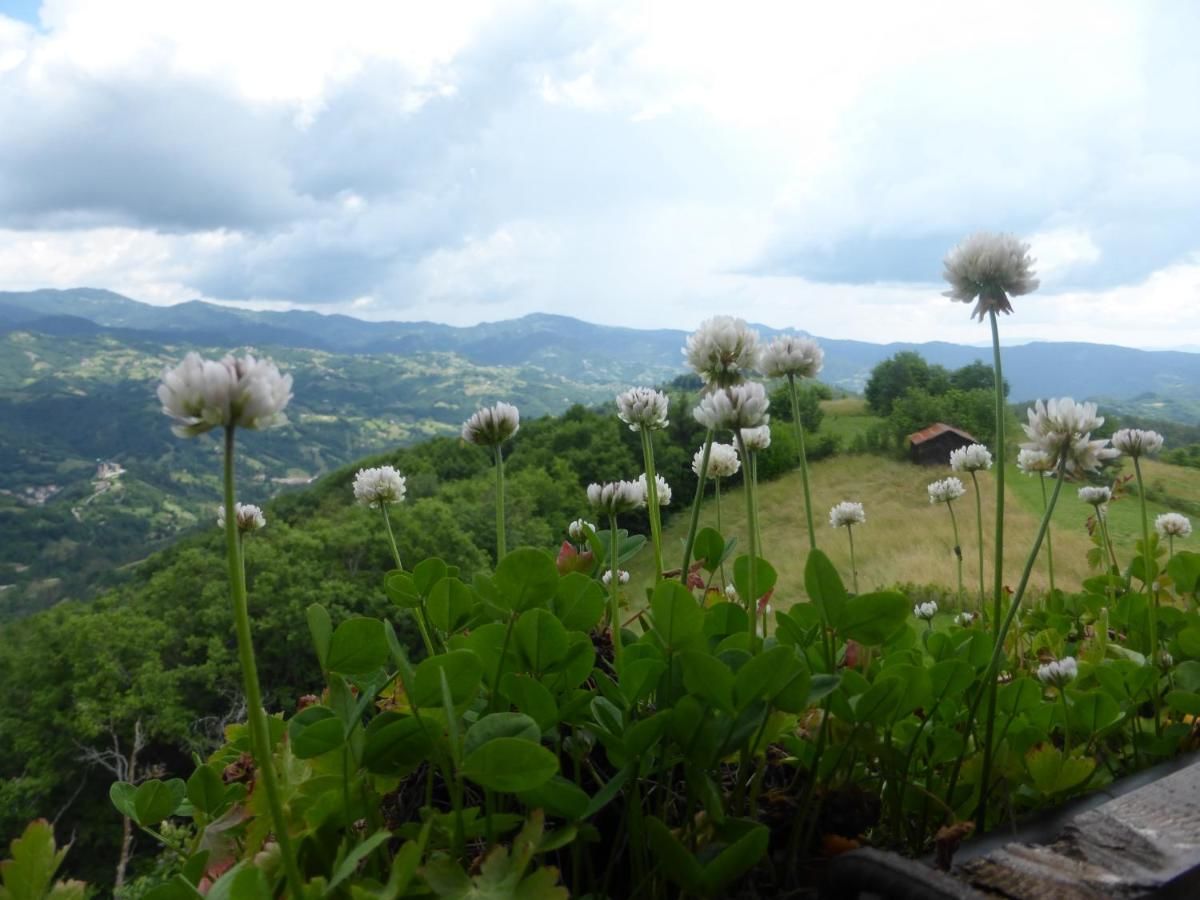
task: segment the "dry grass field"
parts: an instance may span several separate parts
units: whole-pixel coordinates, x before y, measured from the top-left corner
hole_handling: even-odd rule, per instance
[[[945,507],[929,504],[926,487],[930,481],[952,474],[948,467],[924,467],[877,456],[843,454],[811,465],[816,539],[850,584],[849,553],[845,530],[828,526],[828,509],[842,499],[863,502],[867,523],[855,528],[855,549],[860,589],[864,591],[906,583],[955,586],[952,527]],[[763,553],[780,574],[773,604],[779,609],[804,598],[803,569],[808,547],[799,471],[759,487],[759,500]],[[1085,525],[1092,508],[1077,500],[1077,483],[1066,482],[1052,522],[1057,587],[1074,590],[1090,574],[1086,557],[1090,544]],[[1005,582],[1014,588],[1034,537],[1043,505],[1037,482],[1010,465],[1007,474]],[[1200,503],[1200,470],[1149,462],[1144,468],[1151,495],[1158,492]],[[977,593],[978,577],[973,486],[966,475],[967,495],[955,503],[965,560],[964,582],[969,598]],[[1141,533],[1137,499],[1131,496],[1112,504],[1110,518],[1118,554],[1124,565],[1134,551],[1134,541]],[[722,520],[724,535],[738,537],[738,553],[745,553],[745,496],[739,488],[722,494]],[[994,507],[994,473],[979,475],[983,505],[985,584],[991,584]],[[667,565],[677,565],[688,523],[686,512],[675,514],[664,535]],[[652,579],[650,553],[641,553],[632,572],[630,597],[641,597]],[[1030,584],[1038,591],[1048,587],[1044,546]],[[702,511],[701,524],[716,526],[716,506],[710,495]],[[1158,503],[1151,504],[1151,517],[1169,508]],[[1177,549],[1188,549],[1194,538],[1178,544]]]

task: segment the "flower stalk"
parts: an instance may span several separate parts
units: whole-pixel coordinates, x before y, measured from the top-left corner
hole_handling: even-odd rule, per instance
[[[995,404],[995,457],[997,461],[995,480],[996,486],[994,552],[994,593],[993,604],[994,622],[999,623],[1003,596],[1004,507],[1005,503],[1005,441],[1006,409],[1004,398],[1001,356],[999,340],[997,312],[993,306],[988,312],[992,336]]]
[[[504,481],[504,468],[502,447],[499,443],[494,446],[495,458],[496,486],[496,503],[497,565],[506,554],[505,486]]]
[[[681,583],[687,587],[692,554],[699,525],[701,504],[703,500],[706,477],[715,433],[714,429],[707,428],[701,456],[700,470],[697,476],[696,490],[692,506],[689,528],[685,541],[680,574]]]
[[[642,427],[640,431],[646,478],[646,490],[648,513],[655,564],[655,583],[662,581],[663,565],[661,527],[661,514],[657,484],[652,435],[648,429]]]
[[[619,562],[618,558],[619,548],[616,514],[609,514],[609,525],[610,542],[609,551],[609,617],[614,655],[614,665],[617,672],[621,672],[622,646],[621,626],[619,610]]]
[[[1052,540],[1052,528],[1048,525],[1046,535],[1046,543],[1048,570],[1049,585],[1050,593],[1053,594],[1055,590],[1053,549]],[[1047,496],[1045,486],[1045,478],[1040,473],[1037,475],[1040,485],[1044,512],[1047,505]]]
[[[808,467],[807,463],[803,424],[801,420],[798,389],[794,373],[788,372],[788,381],[795,433],[797,442],[799,460],[810,549],[817,549],[816,533],[814,523]]]
[[[749,546],[749,564],[747,574],[747,587],[749,596],[743,599],[749,618],[749,631],[753,639],[757,637],[758,631],[757,622],[758,608],[757,597],[757,566],[759,547],[755,491],[754,460],[746,446],[741,430],[737,429],[735,435],[743,460],[744,486],[746,495],[747,527]]]
[[[276,839],[279,845],[289,891],[294,898],[303,897],[303,882],[295,857],[278,787],[266,715],[262,705],[262,699],[252,641],[245,576],[235,510],[234,464],[235,428],[229,424],[225,428],[224,455],[224,496],[226,551],[231,589],[238,653],[247,703],[248,721],[257,771],[261,775]]]
[[[973,699],[963,733],[965,741],[973,732],[980,703],[986,694],[988,701],[980,785],[980,798],[975,820],[980,834],[986,830],[987,805],[993,759],[992,746],[994,731],[997,688],[997,677],[1004,652],[1004,642],[1020,607],[1034,566],[1060,493],[1067,466],[1067,456],[1065,450],[1059,459],[1056,483],[1038,529],[1034,543],[1024,565],[1021,578],[1006,617],[999,630],[988,666],[984,674],[982,688]],[[946,805],[951,806],[963,759],[960,754],[952,771],[946,795]]]
[[[1148,606],[1148,616],[1151,665],[1156,665],[1159,657],[1158,622],[1158,605],[1159,601],[1156,574],[1156,564],[1151,543],[1146,494],[1140,462],[1139,454],[1134,454],[1133,459],[1137,482],[1143,541],[1143,572],[1145,584],[1150,595],[1150,602]],[[1156,687],[1153,693],[1153,701],[1156,736],[1161,736],[1162,727],[1161,706],[1161,691]]]

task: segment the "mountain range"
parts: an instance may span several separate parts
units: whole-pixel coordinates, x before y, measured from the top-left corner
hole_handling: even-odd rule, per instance
[[[477,406],[502,398],[518,404],[526,418],[559,413],[573,403],[600,404],[633,384],[664,384],[682,373],[685,331],[633,329],[592,324],[565,316],[539,314],[463,328],[428,322],[375,322],[303,311],[259,312],[195,301],[168,307],[145,304],[109,291],[86,289],[0,293],[0,617],[27,612],[67,596],[87,596],[128,565],[187,530],[212,520],[217,491],[214,440],[181,441],[171,436],[153,391],[163,369],[194,349],[211,356],[246,347],[271,356],[295,378],[295,396],[287,429],[255,435],[243,444],[243,500],[255,503],[375,452],[453,431]],[[1142,351],[1116,346],[1075,343],[1038,343],[1005,348],[1005,371],[1013,401],[1064,395],[1100,400],[1111,411],[1200,424],[1200,353]],[[877,345],[858,341],[820,339],[826,354],[822,382],[851,391],[861,391],[875,364],[902,350],[912,350],[951,369],[991,355],[986,349],[943,343]]]
[[[0,331],[22,329],[63,336],[84,336],[105,332],[115,337],[178,343],[182,338],[199,346],[277,346],[345,354],[396,354],[453,353],[476,366],[534,367],[580,383],[659,382],[684,371],[681,351],[687,332],[669,329],[644,330],[593,324],[563,315],[532,314],[517,319],[460,327],[428,322],[377,322],[307,311],[250,311],[195,300],[171,306],[150,306],[109,291],[84,289],[0,293]],[[1193,422],[1200,418],[1200,352],[1146,351],[1121,346],[1074,342],[1036,342],[1005,348],[1005,371],[1014,400],[1063,395],[1127,404],[1141,397],[1147,405],[1143,412]],[[991,355],[986,348],[941,342],[875,344],[861,341],[819,338],[827,354],[822,382],[860,392],[876,363],[901,351],[916,351],[931,362],[954,369]],[[785,332],[757,325],[765,337]]]

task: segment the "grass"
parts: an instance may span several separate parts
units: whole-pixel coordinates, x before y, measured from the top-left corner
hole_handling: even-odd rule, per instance
[[[870,414],[863,399],[859,397],[846,397],[822,402],[820,406],[824,414],[820,430],[822,434],[833,434],[839,438],[843,447],[847,447],[855,437],[866,433],[872,426],[883,423],[884,419]]]
[[[948,467],[923,467],[879,456],[843,454],[812,464],[811,471],[818,546],[829,555],[849,586],[851,579],[846,531],[828,526],[828,509],[841,500],[857,500],[865,505],[866,523],[855,528],[855,550],[860,590],[867,591],[901,584],[940,585],[952,591],[956,581],[951,524],[945,508],[928,504],[926,484],[952,474]],[[799,473],[795,472],[759,487],[760,528],[763,536],[763,555],[780,573],[772,603],[777,610],[804,599],[803,569],[808,547]],[[1093,509],[1076,499],[1077,483],[1064,483],[1053,521],[1056,585],[1074,591],[1090,574],[1086,555],[1092,545],[1085,526]],[[1037,482],[1011,467],[1007,477],[1005,583],[1015,589],[1041,516],[1042,502]],[[974,608],[978,579],[973,487],[966,477],[967,495],[955,503],[964,557],[964,583],[970,608]],[[1200,471],[1151,461],[1143,467],[1153,497],[1156,485],[1177,498],[1200,498]],[[1119,560],[1126,565],[1141,534],[1140,512],[1135,494],[1111,504],[1110,522]],[[722,491],[722,516],[725,536],[739,539],[735,555],[746,552],[744,494],[739,487]],[[992,584],[992,524],[994,520],[994,475],[982,472],[979,481],[983,503],[985,584]],[[668,565],[677,565],[688,523],[686,514],[676,514],[664,531],[664,555]],[[651,554],[644,552],[633,561],[630,596],[640,597],[652,583]],[[1038,592],[1048,588],[1045,547],[1031,577],[1031,588]],[[701,526],[715,526],[716,510],[711,495],[702,509]],[[1158,501],[1150,503],[1150,519],[1169,508]]]

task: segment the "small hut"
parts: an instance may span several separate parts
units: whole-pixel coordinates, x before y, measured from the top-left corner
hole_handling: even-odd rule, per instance
[[[966,432],[944,423],[935,423],[908,436],[910,458],[913,463],[924,465],[948,465],[951,451],[979,442],[975,437]]]

